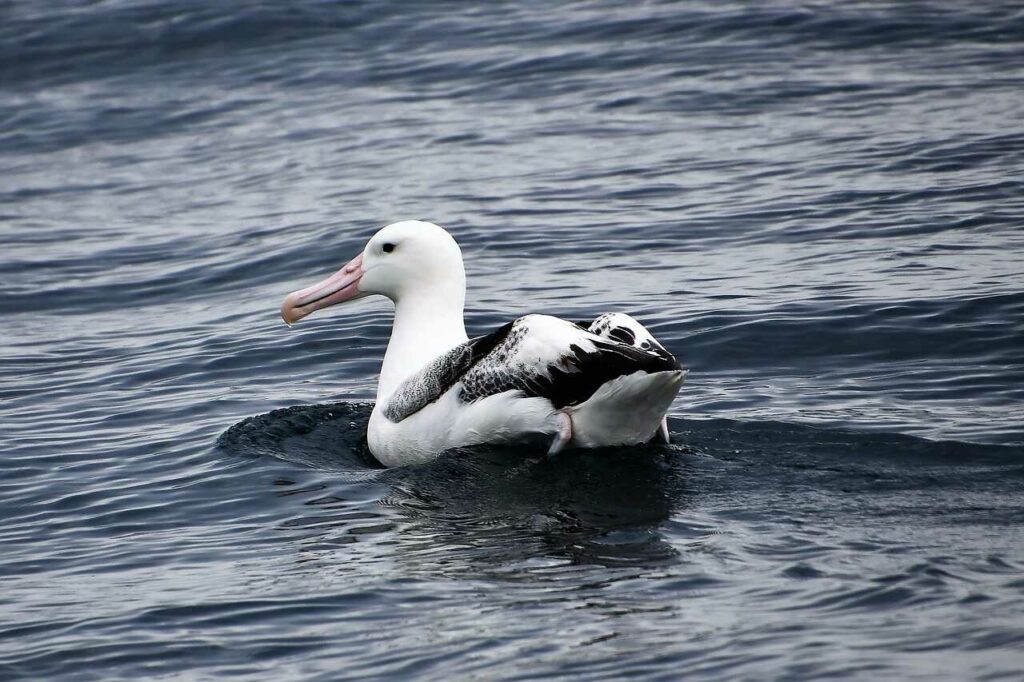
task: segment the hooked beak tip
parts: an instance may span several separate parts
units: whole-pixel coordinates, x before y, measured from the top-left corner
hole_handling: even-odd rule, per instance
[[[293,293],[285,298],[280,311],[281,318],[289,327],[304,316],[295,305],[295,297]]]
[[[335,274],[316,284],[288,295],[283,302],[280,311],[281,318],[289,326],[317,310],[359,297],[363,294],[358,290],[358,284],[363,274],[361,267],[362,255],[360,254]]]

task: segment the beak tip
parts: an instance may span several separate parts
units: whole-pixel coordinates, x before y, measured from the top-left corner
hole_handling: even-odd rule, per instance
[[[289,327],[301,317],[294,305],[294,295],[287,296],[282,304],[280,311],[280,315],[282,319]]]
[[[361,268],[362,255],[360,254],[346,265],[338,272],[324,280],[307,288],[290,293],[281,304],[280,315],[282,320],[289,326],[317,310],[358,297],[362,295],[357,286],[362,274]]]

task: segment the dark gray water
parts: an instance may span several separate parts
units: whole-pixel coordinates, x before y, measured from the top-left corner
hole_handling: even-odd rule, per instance
[[[0,5],[0,547],[0,679],[82,679],[592,678],[707,679],[1020,679],[1024,641],[1024,14],[1009,3],[390,3],[13,0]],[[425,467],[376,469],[361,440],[391,319],[385,303],[369,299],[286,328],[276,316],[282,296],[345,263],[379,225],[403,218],[428,218],[451,229],[467,256],[471,335],[531,311],[579,319],[611,309],[634,313],[692,370],[671,414],[674,446],[543,456],[523,448],[452,453]]]

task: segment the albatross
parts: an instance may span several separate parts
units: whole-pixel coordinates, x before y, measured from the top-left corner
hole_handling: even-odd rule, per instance
[[[393,328],[380,371],[376,401],[368,424],[367,441],[373,456],[389,467],[425,462],[452,448],[489,443],[509,443],[539,437],[551,437],[550,454],[566,449],[638,444],[658,438],[667,443],[669,435],[665,416],[687,373],[677,361],[638,321],[623,313],[606,313],[589,322],[575,322],[540,314],[525,315],[488,334],[469,340],[464,327],[466,280],[461,249],[447,230],[425,221],[400,221],[381,228],[360,253],[329,278],[285,297],[280,316],[290,325],[318,310],[371,295],[383,295],[395,304]]]

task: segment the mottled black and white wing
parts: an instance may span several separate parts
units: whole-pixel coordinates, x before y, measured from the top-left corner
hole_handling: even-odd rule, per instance
[[[504,341],[471,367],[462,379],[464,400],[470,402],[504,391],[517,390],[526,395],[546,398],[557,408],[580,404],[588,399],[604,384],[618,377],[641,371],[648,373],[679,370],[680,366],[671,355],[648,351],[607,338],[603,338],[567,321],[542,315],[531,315],[515,320]]]
[[[399,422],[437,400],[461,380],[464,374],[505,340],[514,324],[510,322],[488,335],[475,338],[457,346],[429,363],[421,370],[402,383],[389,399],[383,410],[384,416],[393,422]]]
[[[641,350],[653,352],[666,357],[672,357],[670,353],[666,350],[642,324],[632,317],[623,313],[613,312],[600,315],[591,322],[581,322],[577,323],[596,335],[630,345]]]
[[[599,336],[627,344],[639,349],[655,353],[667,358],[673,357],[639,321],[624,313],[614,312],[602,314],[590,322],[578,322],[577,324]],[[670,442],[670,435],[668,427],[667,418],[663,417],[659,428],[660,438],[665,443]]]
[[[541,315],[529,315],[506,325],[489,335],[468,341],[434,361],[402,385],[384,408],[384,414],[392,421],[400,421],[438,399],[449,390],[458,389],[460,402],[472,403],[490,396],[517,390],[524,396],[545,398],[557,409],[585,402],[603,385],[617,378],[638,372],[653,373],[681,370],[678,361],[658,344],[648,349],[607,336],[601,336],[568,321]]]

